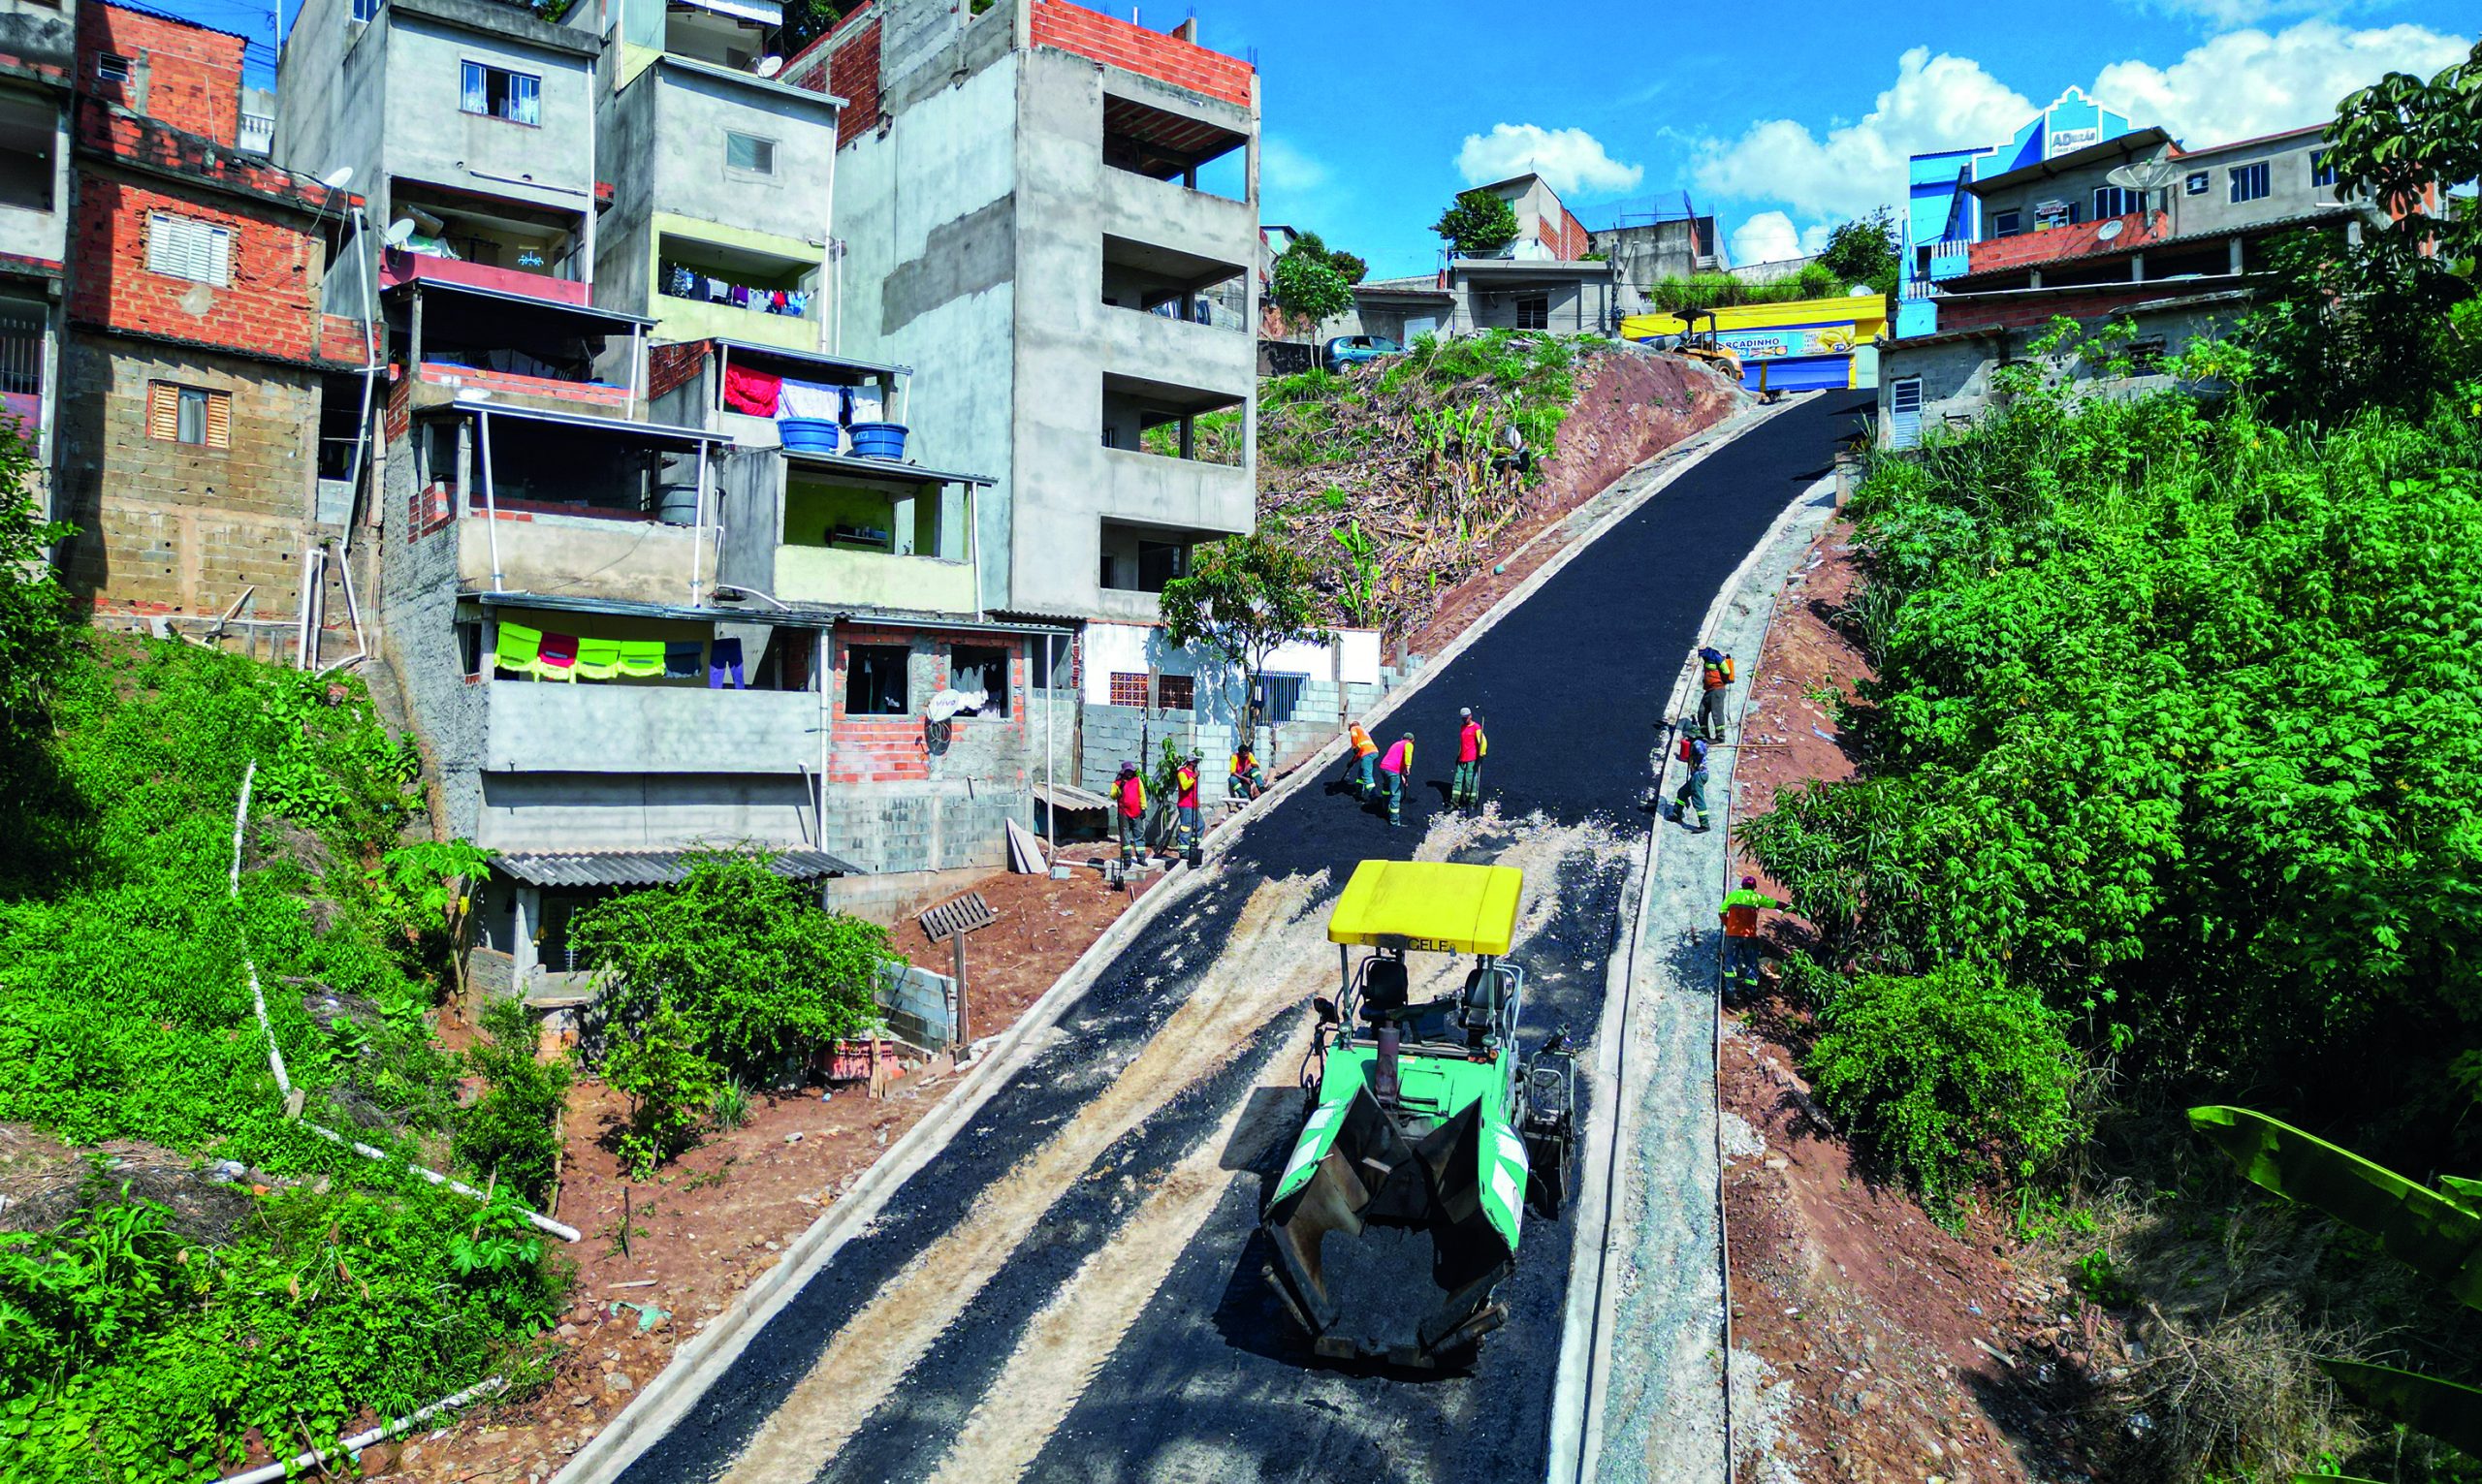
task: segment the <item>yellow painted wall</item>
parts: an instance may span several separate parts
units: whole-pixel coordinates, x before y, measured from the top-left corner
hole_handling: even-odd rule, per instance
[[[1832,323],[1848,320],[1854,322],[1857,343],[1867,343],[1885,332],[1888,318],[1885,296],[1870,294],[1771,303],[1732,306],[1715,310],[1715,328],[1720,332]],[[1627,316],[1622,322],[1621,335],[1630,339],[1682,333],[1686,325],[1676,314],[1661,313]],[[1705,323],[1702,314],[1699,322],[1702,330]]]
[[[815,286],[822,280],[815,275],[823,250],[798,238],[719,224],[670,212],[652,212],[649,256],[646,266],[651,289],[650,312],[657,318],[654,340],[676,342],[720,337],[791,350],[815,352],[821,349],[820,319],[826,307]],[[747,249],[807,265],[813,286],[809,313],[799,318],[732,305],[672,297],[661,293],[663,238],[667,236]]]

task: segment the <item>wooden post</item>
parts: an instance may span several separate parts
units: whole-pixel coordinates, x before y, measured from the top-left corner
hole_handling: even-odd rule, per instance
[[[955,999],[953,1035],[955,1045],[962,1050],[971,1043],[968,1029],[966,931],[951,932],[955,987]]]

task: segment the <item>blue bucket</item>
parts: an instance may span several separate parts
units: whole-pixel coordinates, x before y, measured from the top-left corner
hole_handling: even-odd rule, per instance
[[[895,461],[903,459],[907,429],[905,425],[886,423],[854,423],[849,427],[854,454],[858,457]]]
[[[832,421],[804,419],[783,419],[779,421],[780,436],[783,447],[789,451],[821,454],[835,454],[839,448],[839,426]]]

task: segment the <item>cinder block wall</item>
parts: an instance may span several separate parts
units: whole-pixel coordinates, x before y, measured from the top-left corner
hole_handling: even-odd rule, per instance
[[[1161,710],[1149,720],[1141,708],[1090,704],[1084,708],[1082,787],[1106,793],[1123,760],[1136,760],[1152,777],[1166,737],[1182,747],[1193,746],[1205,756],[1203,794],[1221,798],[1237,729],[1222,706],[1211,702],[1199,710]],[[1310,680],[1303,684],[1293,720],[1276,726],[1274,752],[1260,761],[1278,768],[1289,767],[1330,741],[1340,732],[1338,687],[1333,680]],[[1343,710],[1356,717],[1373,709],[1403,677],[1383,671],[1384,685],[1345,684]]]

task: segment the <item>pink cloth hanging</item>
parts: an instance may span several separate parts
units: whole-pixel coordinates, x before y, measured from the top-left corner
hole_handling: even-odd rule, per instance
[[[538,651],[537,662],[539,666],[555,669],[572,669],[576,663],[579,642],[578,636],[547,632],[543,636]]]

